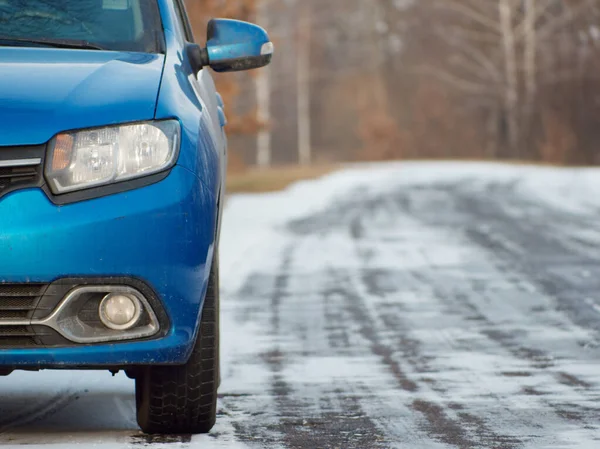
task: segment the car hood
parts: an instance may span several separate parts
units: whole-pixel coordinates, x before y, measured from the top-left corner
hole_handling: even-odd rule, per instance
[[[164,65],[164,56],[153,54],[42,48],[16,48],[0,47],[0,146],[34,145],[45,143],[60,131],[118,123],[153,119]]]

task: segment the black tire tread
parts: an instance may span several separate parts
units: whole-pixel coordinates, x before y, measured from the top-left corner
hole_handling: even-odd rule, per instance
[[[197,341],[189,361],[183,366],[160,366],[143,368],[136,380],[137,423],[146,434],[190,434],[209,433],[216,421],[217,390],[219,385],[219,282],[218,257],[215,257],[212,265]]]

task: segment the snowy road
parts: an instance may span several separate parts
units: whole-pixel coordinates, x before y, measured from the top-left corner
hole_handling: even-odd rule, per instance
[[[29,373],[0,378],[0,445],[48,445],[111,448],[132,447],[249,448],[579,448],[600,448],[600,171],[547,169],[476,164],[400,164],[349,169],[317,181],[302,183],[281,194],[232,197],[226,211],[222,249],[223,381],[218,425],[210,436],[144,437],[135,428],[133,382],[120,375],[111,380],[109,373]]]

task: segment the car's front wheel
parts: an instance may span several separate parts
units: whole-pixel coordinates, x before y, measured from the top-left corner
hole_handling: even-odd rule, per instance
[[[217,392],[219,381],[219,276],[218,257],[215,256],[212,266],[207,293],[203,309],[200,328],[193,352],[188,362],[181,366],[167,366],[145,367],[136,372],[136,399],[138,424],[145,433],[156,434],[191,434],[208,433],[215,424],[216,417]]]

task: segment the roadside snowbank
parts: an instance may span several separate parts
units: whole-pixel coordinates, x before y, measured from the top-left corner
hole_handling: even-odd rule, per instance
[[[252,260],[256,255],[252,248],[264,245],[265,241],[277,239],[277,231],[282,224],[319,212],[352,191],[364,196],[376,194],[397,189],[405,185],[414,185],[449,182],[467,182],[476,187],[479,183],[482,189],[492,183],[513,184],[516,191],[558,209],[572,214],[589,213],[591,209],[600,209],[600,168],[565,168],[507,164],[456,161],[452,162],[398,162],[349,165],[338,171],[317,180],[305,181],[294,184],[284,191],[266,194],[240,194],[231,196],[228,200],[222,232],[228,237],[221,242],[221,263],[223,273],[236,272],[234,283],[223,287],[230,291],[237,289],[244,280],[244,270],[256,263],[263,263],[270,255],[263,253],[260,260]]]
[[[229,199],[225,226],[238,226],[240,222],[249,227],[273,226],[317,212],[325,207],[339,196],[351,190],[365,194],[393,190],[403,185],[412,185],[459,181],[485,184],[494,183],[515,183],[515,188],[520,189],[555,207],[575,212],[587,210],[600,206],[600,168],[565,168],[493,163],[465,162],[394,162],[350,165],[336,172],[316,180],[299,182],[281,192],[265,194],[237,194]]]

